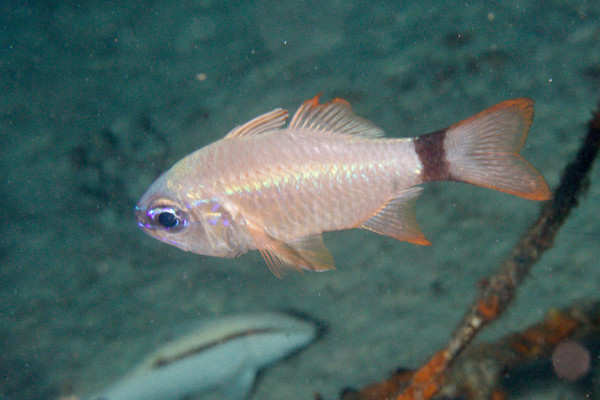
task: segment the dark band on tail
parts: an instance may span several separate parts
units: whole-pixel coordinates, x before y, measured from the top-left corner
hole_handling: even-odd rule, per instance
[[[421,177],[424,182],[447,180],[451,180],[444,144],[447,129],[438,131],[420,136],[414,140],[415,149],[423,168],[421,173]]]

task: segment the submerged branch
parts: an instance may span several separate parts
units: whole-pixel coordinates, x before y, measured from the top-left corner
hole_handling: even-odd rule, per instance
[[[445,375],[443,385],[436,397],[447,399],[465,399],[476,400],[505,399],[498,387],[504,377],[523,367],[542,359],[549,359],[562,344],[571,343],[597,343],[600,332],[600,301],[590,302],[585,301],[576,303],[562,310],[551,309],[543,320],[519,332],[509,334],[494,342],[485,342],[466,348]],[[341,396],[341,400],[392,400],[400,390],[405,389],[414,378],[414,371],[406,370],[397,370],[387,380],[370,385],[358,391],[347,388]]]

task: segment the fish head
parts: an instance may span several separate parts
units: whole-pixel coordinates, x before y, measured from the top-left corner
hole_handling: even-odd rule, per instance
[[[210,190],[201,184],[190,182],[189,178],[177,176],[175,167],[166,172],[153,183],[135,206],[134,214],[138,225],[145,233],[154,238],[184,250],[199,254],[220,257],[235,257],[248,250],[244,241],[240,241],[240,223],[236,223],[231,215],[221,203],[220,199],[212,194]]]

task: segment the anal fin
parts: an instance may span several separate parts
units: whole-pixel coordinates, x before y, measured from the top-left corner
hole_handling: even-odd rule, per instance
[[[365,229],[403,241],[407,241],[415,244],[424,245],[431,245],[421,231],[416,221],[415,214],[415,206],[418,196],[423,189],[419,187],[412,187],[402,191],[394,196],[380,209],[359,227]]]
[[[281,277],[282,273],[289,269],[303,269],[315,271],[324,271],[334,269],[334,264],[333,259],[323,242],[321,234],[311,235],[296,239],[289,242],[284,242],[276,239],[269,235],[261,229],[249,223],[248,228],[257,246],[269,268],[277,277]]]

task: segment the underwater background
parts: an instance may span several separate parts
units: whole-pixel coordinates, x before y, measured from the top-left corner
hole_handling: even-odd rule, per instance
[[[90,393],[121,377],[168,334],[199,320],[227,314],[292,309],[327,323],[329,333],[294,357],[263,371],[251,399],[312,399],[316,391],[333,400],[345,386],[361,387],[384,378],[397,367],[416,367],[444,345],[477,293],[479,283],[492,273],[537,214],[540,204],[486,189],[455,183],[428,184],[417,206],[417,220],[433,246],[421,247],[362,231],[343,231],[324,235],[338,269],[323,273],[288,273],[282,280],[273,276],[257,251],[232,260],[189,254],[144,235],[133,220],[132,207],[153,180],[181,157],[224,136],[231,128],[278,106],[293,111],[305,100],[323,91],[323,101],[339,96],[349,101],[357,114],[374,122],[392,137],[410,137],[440,129],[506,99],[526,96],[536,100],[535,120],[522,153],[555,187],[563,167],[576,150],[600,94],[600,3],[596,1],[336,1],[21,1],[5,0],[0,3],[0,144],[2,177],[0,211],[0,398],[4,400],[51,399]],[[563,307],[578,299],[598,299],[600,284],[600,179],[597,165],[592,172],[590,190],[519,292],[510,310],[482,336],[492,340],[540,320],[551,307]],[[582,399],[578,386],[549,377],[526,391],[511,393],[514,399]],[[201,397],[222,399],[218,392]]]

